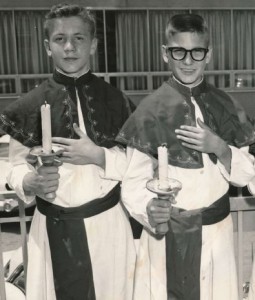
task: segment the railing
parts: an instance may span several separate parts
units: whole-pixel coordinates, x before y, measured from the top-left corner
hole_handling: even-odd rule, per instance
[[[255,70],[214,70],[205,71],[205,75],[215,79],[220,76],[227,76],[228,80],[228,84],[218,87],[228,91],[246,91],[253,90],[255,85]],[[133,78],[144,77],[146,84],[145,83],[146,88],[144,89],[133,90],[118,87],[128,94],[147,94],[153,92],[156,88],[153,83],[153,79],[159,77],[169,77],[169,71],[145,71],[143,72],[117,72],[95,73],[98,76],[103,78],[107,82],[112,83],[111,80],[115,78]],[[42,80],[48,78],[52,76],[52,74],[12,74],[6,75],[0,74],[0,82],[4,80],[14,80],[14,85],[13,92],[6,93],[2,92],[0,95],[0,99],[9,97],[13,98],[18,97],[23,94],[29,92],[26,90],[22,91],[22,80]],[[36,86],[31,86],[32,88]]]
[[[238,277],[239,299],[243,299],[244,293],[243,294],[244,274],[244,255],[243,251],[244,231],[244,213],[247,211],[253,211],[255,216],[255,197],[250,196],[246,197],[242,196],[240,189],[239,192],[239,196],[231,198],[231,210],[232,214],[237,214],[237,261]],[[19,200],[19,216],[13,217],[0,218],[0,300],[6,300],[4,268],[3,258],[2,239],[1,224],[5,223],[18,222],[20,223],[21,233],[21,241],[23,257],[24,267],[24,272],[26,277],[27,267],[27,237],[26,222],[31,221],[32,217],[25,216],[25,209],[23,201]],[[8,197],[12,194],[15,195],[15,192],[0,192],[0,197]]]
[[[242,196],[240,191],[239,190],[239,195],[236,197],[232,197],[231,200],[231,210],[232,214],[237,214],[237,250],[236,248],[237,254],[237,263],[238,277],[239,299],[243,299],[244,271],[244,216],[245,212],[252,211],[254,212],[254,223],[255,221],[255,197],[249,196],[244,197]],[[253,248],[254,243],[251,242],[250,248],[252,252],[255,250]],[[251,256],[253,259],[253,252],[252,254],[251,252]]]
[[[26,222],[33,220],[31,216],[29,217],[25,215],[25,209],[24,202],[17,198],[18,199],[19,207],[19,216],[15,217],[10,217],[0,218],[0,300],[6,300],[5,278],[4,270],[3,251],[2,247],[3,243],[1,224],[8,223],[16,222],[20,223],[21,239],[22,254],[24,265],[24,274],[26,279],[27,267],[27,257],[28,259],[27,250],[27,235]],[[8,198],[13,195],[15,198],[16,196],[15,192],[0,192],[0,200],[2,200],[6,198],[7,197]]]

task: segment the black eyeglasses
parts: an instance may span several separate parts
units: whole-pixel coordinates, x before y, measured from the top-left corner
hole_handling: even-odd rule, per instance
[[[171,56],[174,60],[179,60],[177,61],[184,60],[187,55],[188,51],[190,53],[191,57],[194,61],[203,61],[206,55],[209,50],[208,48],[194,48],[190,50],[180,47],[167,47],[166,45],[165,49],[169,52],[170,52]]]

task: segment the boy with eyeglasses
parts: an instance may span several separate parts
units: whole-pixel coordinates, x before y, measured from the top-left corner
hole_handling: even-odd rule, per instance
[[[55,69],[52,77],[6,108],[0,116],[0,127],[12,137],[10,144],[10,158],[12,169],[8,181],[23,201],[28,202],[36,198],[37,205],[30,231],[28,249],[28,268],[26,284],[26,300],[121,300],[133,300],[133,280],[136,255],[132,233],[127,214],[120,202],[120,183],[108,174],[114,166],[107,167],[108,156],[126,157],[124,151],[119,148],[114,140],[119,130],[128,116],[131,104],[121,92],[93,74],[90,69],[90,57],[95,53],[97,45],[95,17],[86,8],[73,4],[58,4],[45,16],[45,47],[48,55],[52,58]],[[51,117],[53,142],[61,144],[63,154],[59,159],[63,165],[44,166],[40,165],[36,168],[26,162],[26,158],[31,148],[42,144],[42,134],[40,108],[46,102],[51,105]]]
[[[237,279],[233,239],[233,227],[230,211],[228,191],[230,183],[240,186],[246,185],[254,175],[253,157],[240,147],[254,143],[254,131],[242,108],[225,93],[209,84],[203,74],[207,63],[209,63],[212,52],[207,26],[201,16],[191,14],[174,15],[166,26],[166,45],[162,46],[163,59],[169,66],[171,74],[168,80],[156,91],[144,99],[125,124],[116,139],[129,146],[127,150],[129,166],[122,182],[122,200],[132,215],[147,228],[142,234],[135,276],[136,280],[134,299],[183,300],[238,300]],[[158,166],[157,159],[157,147],[164,143],[168,148],[168,177],[174,178],[182,182],[182,189],[176,196],[176,204],[170,205],[171,202],[157,199],[154,194],[146,189],[146,182],[156,176]],[[158,225],[163,224],[168,221],[169,229],[165,236]]]

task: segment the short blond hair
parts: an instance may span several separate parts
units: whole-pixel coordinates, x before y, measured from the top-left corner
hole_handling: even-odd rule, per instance
[[[94,38],[96,35],[96,21],[94,16],[91,12],[91,11],[84,7],[74,4],[57,4],[59,5],[54,5],[51,9],[45,16],[44,27],[44,31],[46,38],[49,38],[50,33],[50,29],[52,20],[62,18],[71,17],[75,16],[80,17],[83,21],[89,25],[91,37]]]

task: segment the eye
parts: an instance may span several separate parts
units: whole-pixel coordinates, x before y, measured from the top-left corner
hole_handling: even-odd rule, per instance
[[[177,48],[172,50],[174,54],[179,55],[181,55],[186,51],[181,48]]]
[[[60,42],[64,40],[64,38],[60,36],[57,37],[56,36],[54,40],[57,42]]]
[[[203,54],[205,51],[205,49],[201,48],[197,48],[193,49],[193,52],[196,54]]]
[[[84,41],[85,41],[85,37],[83,36],[76,36],[75,38],[76,40],[81,42]]]

